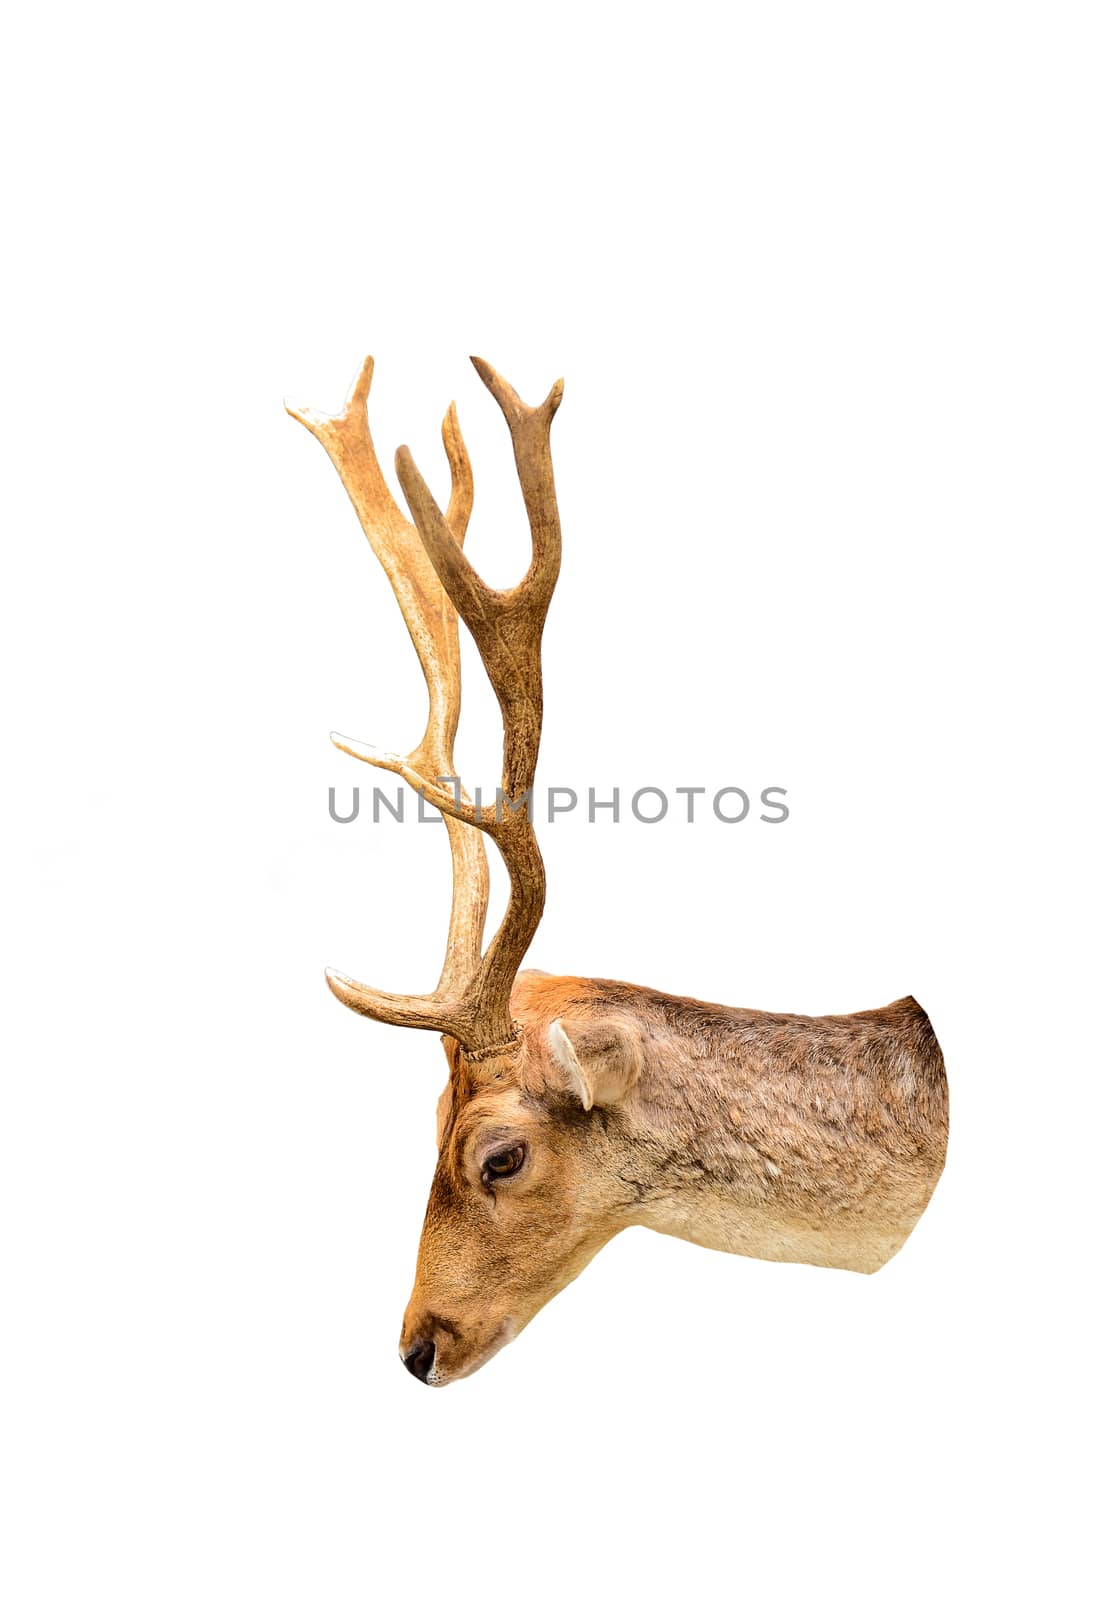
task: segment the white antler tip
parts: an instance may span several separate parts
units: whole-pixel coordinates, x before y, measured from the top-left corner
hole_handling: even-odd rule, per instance
[[[374,371],[374,357],[368,354],[363,360],[358,373],[350,387],[345,404],[345,410],[349,410],[359,403],[365,404],[368,398]]]
[[[286,412],[313,433],[317,433],[323,428],[337,420],[329,415],[309,406],[298,406],[286,401],[284,403]]]
[[[381,749],[358,740],[347,737],[333,731],[329,736],[336,748],[356,758],[385,770],[403,772],[406,765],[404,758],[395,752]]]
[[[325,968],[325,980],[329,990],[334,996],[348,1006],[352,1006],[359,987],[355,980],[333,968]]]

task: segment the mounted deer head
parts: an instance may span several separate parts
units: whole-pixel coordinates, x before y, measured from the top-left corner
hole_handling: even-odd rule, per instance
[[[327,449],[393,589],[423,669],[430,705],[423,737],[407,757],[331,735],[340,750],[402,777],[444,815],[452,857],[453,893],[445,960],[436,989],[420,996],[382,992],[329,969],[326,982],[346,1007],[378,1021],[441,1032],[450,1074],[438,1110],[438,1156],[400,1348],[407,1370],[433,1386],[470,1374],[503,1346],[623,1228],[637,1223],[739,1254],[873,1271],[899,1248],[924,1208],[943,1164],[948,1115],[943,1064],[927,1018],[913,1000],[846,1017],[804,1018],[715,1006],[605,980],[568,979],[518,971],[542,915],[546,883],[530,807],[542,724],[541,637],[560,564],[561,538],[549,439],[563,383],[533,409],[484,360],[473,363],[508,424],[531,533],[532,563],[515,589],[494,591],[475,571],[462,549],[473,500],[471,469],[453,405],[442,424],[453,489],[442,513],[405,448],[396,453],[396,471],[413,522],[403,516],[384,481],[369,431],[366,407],[374,365],[368,357],[338,417],[288,407]],[[458,616],[471,632],[500,707],[504,731],[501,787],[494,805],[476,806],[464,791],[453,759],[461,696]],[[504,919],[483,952],[489,882],[483,835],[493,838],[508,870],[510,892]]]

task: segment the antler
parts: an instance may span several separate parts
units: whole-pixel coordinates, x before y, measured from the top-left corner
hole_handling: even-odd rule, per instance
[[[403,1026],[441,1030],[458,1039],[471,1060],[493,1055],[516,1045],[510,1002],[511,986],[543,913],[545,871],[531,819],[531,800],[542,722],[541,637],[559,568],[561,539],[550,447],[550,426],[563,394],[560,379],[540,407],[526,407],[514,389],[483,360],[471,359],[508,423],[532,537],[532,561],[522,581],[510,591],[493,590],[478,575],[461,549],[473,498],[470,466],[452,405],[442,431],[452,473],[452,493],[446,514],[441,512],[406,448],[398,450],[395,469],[416,528],[403,517],[383,480],[365,416],[373,363],[368,357],[339,418],[288,408],[324,445],[351,497],[368,539],[389,577],[421,662],[429,693],[429,721],[421,743],[407,758],[332,734],[335,745],[355,757],[401,776],[445,815],[453,858],[453,901],[447,954],[439,984],[431,995],[404,996],[377,991],[329,970],[326,981],[340,1000],[361,1014]],[[496,803],[479,807],[469,801],[454,770],[453,742],[459,715],[460,675],[456,611],[470,630],[501,708],[504,732],[502,780]],[[511,893],[502,923],[482,956],[481,941],[488,898],[488,869],[481,834],[492,836],[507,866]]]

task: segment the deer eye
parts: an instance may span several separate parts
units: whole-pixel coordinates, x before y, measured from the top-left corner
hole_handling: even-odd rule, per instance
[[[487,1157],[483,1165],[483,1179],[487,1182],[505,1178],[518,1171],[522,1165],[525,1157],[525,1146],[521,1144],[498,1151]]]

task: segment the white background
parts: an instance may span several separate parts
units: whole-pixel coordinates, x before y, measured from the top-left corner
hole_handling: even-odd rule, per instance
[[[401,6],[27,7],[7,25],[4,311],[5,1052],[2,1149],[5,1594],[15,1597],[773,1593],[791,1596],[1096,1592],[1106,1044],[1097,671],[1108,413],[1106,13],[1086,5]],[[439,1043],[354,1019],[323,988],[325,963],[385,987],[423,988],[438,972],[448,895],[445,842],[431,827],[331,823],[326,793],[374,778],[328,745],[328,729],[407,749],[422,728],[422,683],[391,597],[323,451],[282,412],[282,396],[336,411],[365,350],[378,357],[371,420],[385,459],[404,441],[443,491],[438,419],[456,397],[478,477],[471,557],[497,583],[520,574],[527,540],[502,421],[464,358],[485,354],[534,402],[566,376],[554,441],[567,554],[546,637],[547,717],[541,784],[787,787],[786,825],[564,820],[542,830],[552,893],[530,962],[769,1009],[852,1011],[913,992],[929,1011],[949,1062],[953,1122],[947,1174],[906,1250],[874,1279],[745,1261],[636,1231],[620,1239],[479,1376],[438,1394],[411,1381],[394,1353],[431,1170]],[[461,762],[470,781],[497,773],[495,721],[469,655]]]

